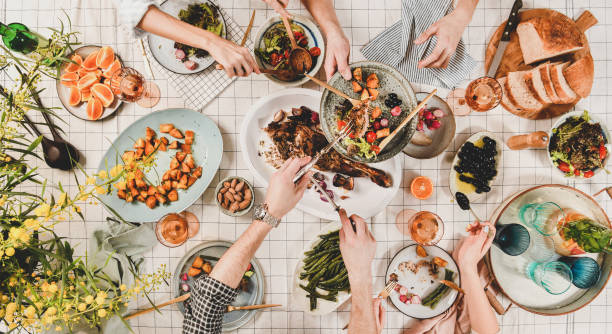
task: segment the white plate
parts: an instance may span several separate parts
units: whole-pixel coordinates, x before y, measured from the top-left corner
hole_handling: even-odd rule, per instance
[[[318,235],[326,234],[333,231],[338,230],[342,227],[341,223],[337,221],[333,221],[323,227],[316,236],[306,244],[304,250],[300,253],[299,261],[295,269],[292,282],[292,310],[303,311],[315,315],[324,315],[332,312],[350,298],[350,293],[342,291],[338,293],[337,300],[336,302],[329,301],[321,299],[317,299],[317,309],[310,311],[310,301],[305,290],[299,287],[299,284],[307,284],[308,282],[299,279],[299,274],[302,272],[303,266],[304,253],[311,250],[320,239]]]
[[[416,263],[421,260],[425,259],[430,261],[436,256],[448,262],[446,268],[455,272],[454,282],[460,287],[460,274],[457,266],[451,255],[441,248],[437,246],[424,246],[428,256],[424,258],[420,257],[416,254],[416,249],[417,243],[404,248],[397,253],[388,266],[385,278],[386,283],[389,279],[390,275],[394,273],[398,275],[398,283],[407,288],[409,292],[416,294],[422,299],[434,290],[440,284],[432,278],[427,267],[422,267],[416,274],[411,271],[401,271],[397,268],[402,262],[409,261]],[[396,308],[401,312],[411,317],[421,319],[426,319],[434,317],[444,312],[453,305],[459,293],[455,290],[451,289],[449,293],[438,303],[434,309],[420,304],[405,304],[399,300],[399,293],[394,291],[390,294],[389,298]],[[440,268],[437,280],[444,279],[445,272],[444,268]]]
[[[525,274],[525,267],[531,260],[528,256],[528,252],[513,257],[505,254],[497,247],[491,247],[489,254],[490,268],[503,293],[509,297],[513,303],[530,312],[545,315],[559,315],[575,311],[591,302],[605,287],[610,275],[612,264],[612,256],[604,254],[586,254],[597,260],[601,267],[601,276],[597,284],[589,289],[579,289],[572,284],[567,292],[559,295],[550,294],[530,280]],[[604,224],[609,224],[609,220],[602,208],[589,196],[573,188],[562,185],[541,185],[523,191],[511,197],[502,204],[492,217],[491,222],[495,224],[522,223],[518,216],[518,212],[523,205],[527,203],[553,201],[564,209],[571,208]]]
[[[271,144],[269,137],[263,130],[272,120],[275,113],[281,109],[288,111],[293,107],[305,106],[313,110],[318,111],[321,93],[317,91],[300,88],[293,88],[276,92],[257,101],[243,120],[240,132],[240,143],[243,156],[248,167],[258,182],[266,186],[270,177],[275,170],[259,153],[262,149],[262,141],[266,146]],[[335,173],[325,172],[328,187],[334,192],[336,202],[349,213],[359,215],[365,219],[372,217],[384,209],[395,195],[401,182],[402,174],[401,162],[400,158],[396,157],[380,163],[368,164],[388,173],[392,178],[393,185],[389,188],[383,188],[373,183],[367,178],[355,178],[355,187],[353,191],[346,192],[348,199],[342,200],[338,197],[345,194],[343,189],[334,187],[331,182]],[[308,189],[296,207],[310,214],[324,219],[335,220],[338,216],[330,204],[322,201],[314,189]]]
[[[215,62],[211,55],[201,58],[193,56],[188,58],[199,65],[193,70],[188,70],[181,61],[176,58],[175,54],[174,41],[149,33],[148,38],[149,47],[153,56],[157,62],[170,71],[180,74],[191,74],[203,71]],[[208,3],[217,7],[214,3],[206,0],[168,0],[159,5],[163,11],[172,16],[178,18],[179,11],[187,8],[189,4],[196,3]],[[222,13],[219,10],[219,18],[223,25],[223,31],[220,37],[227,38],[227,25]]]
[[[317,57],[312,68],[308,74],[315,76],[321,68],[325,54],[325,43],[319,28],[313,21],[306,17],[301,15],[293,15],[292,17],[293,23],[298,25],[303,29],[308,39],[308,44],[306,48],[308,50],[313,47],[319,47],[321,51],[321,55]],[[263,35],[273,26],[282,22],[280,16],[273,16],[262,24],[255,35],[255,48],[260,48],[264,47]],[[269,79],[283,86],[290,87],[299,86],[310,80],[309,78],[301,75],[293,81],[283,81],[278,79],[274,76],[269,74],[263,74]],[[268,68],[272,70],[273,66],[264,63],[262,59],[255,54],[254,56],[257,63],[260,68]]]
[[[496,141],[497,155],[495,159],[496,161],[496,165],[497,175],[489,182],[489,186],[492,188],[502,172],[501,164],[503,148],[501,140],[494,134],[490,132],[483,131],[473,134],[465,141],[473,143],[486,136],[487,136]],[[449,178],[449,187],[453,198],[458,190],[456,182],[458,175],[458,173],[454,170],[454,166],[458,165],[459,159],[458,154],[463,146],[464,144],[457,150],[457,153],[454,158],[451,166]],[[487,193],[479,193],[473,192],[471,193],[465,193],[466,197],[468,198],[471,203],[476,202],[481,199]]]
[[[75,106],[69,105],[70,92],[70,88],[60,83],[60,80],[56,80],[56,88],[58,96],[65,109],[74,116],[81,119],[89,121],[95,121],[88,117],[86,109],[87,102],[82,102]],[[102,120],[114,114],[123,103],[116,95],[112,104],[108,107],[103,107],[103,113],[99,119],[95,120],[96,121]],[[83,60],[91,53],[101,49],[101,46],[93,45],[85,45],[74,50],[74,52],[66,57],[69,58],[75,53],[81,56]],[[122,68],[124,65],[119,56],[115,52],[115,57],[120,61]],[[60,76],[66,73],[64,72],[65,65],[60,72]]]

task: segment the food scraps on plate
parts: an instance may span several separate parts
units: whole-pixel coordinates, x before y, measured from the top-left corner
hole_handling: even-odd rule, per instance
[[[121,157],[127,172],[121,181],[116,182],[114,186],[118,189],[117,196],[127,202],[139,201],[144,203],[152,210],[160,204],[178,201],[178,189],[189,189],[202,175],[202,167],[197,165],[191,151],[191,146],[194,141],[194,132],[190,130],[183,132],[170,123],[160,124],[160,132],[175,138],[171,143],[166,136],[157,137],[156,131],[147,126],[145,136],[137,139],[133,146],[133,150],[125,150]],[[155,154],[159,151],[167,151],[169,150],[177,150],[169,165],[169,169],[163,173],[161,182],[155,185],[145,177],[144,171],[150,169],[155,160]],[[178,142],[184,138],[184,142]]]
[[[70,89],[70,91],[68,103],[72,106],[77,106],[83,103],[87,103],[86,112],[90,120],[97,120],[102,116],[104,109],[110,106],[114,101],[116,95],[120,94],[118,83],[111,82],[112,77],[115,72],[121,68],[121,63],[115,56],[114,50],[109,46],[105,46],[87,55],[84,60],[79,54],[73,54],[70,58],[71,62],[64,66],[60,78],[60,83]]]

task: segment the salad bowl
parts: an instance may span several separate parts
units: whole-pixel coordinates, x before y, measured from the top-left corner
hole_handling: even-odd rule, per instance
[[[291,49],[291,44],[283,45],[278,44],[280,39],[276,37],[275,31],[286,32],[280,16],[273,16],[264,22],[260,27],[255,36],[255,60],[260,68],[273,69],[278,66],[273,66],[263,59],[271,56],[274,53],[283,56],[285,52]],[[323,63],[323,59],[325,54],[325,44],[319,27],[311,20],[305,16],[297,15],[292,15],[291,22],[294,30],[299,29],[307,43],[302,46],[308,50],[315,47],[319,48],[320,52],[319,56],[313,57],[313,65],[308,74],[315,75],[320,69]],[[282,86],[291,87],[299,86],[307,82],[309,78],[300,74],[292,81],[283,81],[270,74],[263,74],[270,80]]]

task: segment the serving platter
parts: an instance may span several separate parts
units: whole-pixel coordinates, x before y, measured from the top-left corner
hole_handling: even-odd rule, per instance
[[[561,13],[551,9],[539,8],[519,11],[519,22],[523,22],[535,17],[547,17],[566,25],[574,25],[582,32],[581,36],[583,44],[587,47],[572,54],[554,58],[574,61],[584,56],[591,57],[588,41],[584,33],[598,21],[588,10],[583,12],[579,18],[575,21]],[[515,31],[510,34],[510,40],[504,52],[503,56],[494,78],[499,78],[505,76],[508,72],[528,70],[534,67],[533,65],[525,65],[518,38],[518,34]],[[535,114],[526,110],[516,114],[517,116],[532,119],[543,119],[552,118],[564,114],[573,108],[577,101],[569,104],[551,104],[545,107],[539,112]],[[485,51],[485,73],[487,73],[498,46],[507,21],[503,21],[495,31],[489,42]],[[593,83],[593,68],[589,71],[585,71],[585,80],[589,80]],[[593,62],[591,61],[589,66],[594,67]],[[536,62],[536,66],[541,62]]]
[[[389,128],[394,130],[417,105],[417,98],[408,80],[400,72],[389,66],[375,61],[361,61],[350,64],[351,71],[356,68],[361,67],[364,75],[375,72],[379,79],[378,98],[371,103],[371,107],[379,106],[382,110],[382,115],[389,120]],[[383,150],[372,159],[348,154],[345,145],[340,142],[333,146],[336,151],[350,159],[366,163],[379,162],[395,157],[410,141],[416,130],[417,120],[415,117],[395,136]],[[321,127],[328,141],[332,142],[338,133],[336,107],[342,104],[345,99],[325,89],[320,100]],[[337,71],[329,81],[328,84],[354,98],[360,98],[353,91],[351,82],[344,79]],[[402,102],[401,107],[403,113],[399,116],[392,116],[389,108],[385,106],[384,99],[391,93],[395,93]]]
[[[503,144],[495,134],[486,131],[482,131],[472,135],[465,141],[474,143],[486,136],[487,136],[496,141],[497,156],[495,157],[497,174],[489,183],[489,185],[492,189],[490,190],[493,191],[493,187],[496,183],[496,180],[500,179],[500,175],[502,171],[501,165],[502,167]],[[457,184],[458,178],[458,174],[453,167],[459,163],[459,158],[458,154],[465,143],[457,150],[457,153],[452,161],[449,177],[449,186],[452,196],[455,196],[456,192],[460,191],[464,193],[470,202],[476,202],[482,199],[487,193],[481,193],[471,192],[467,193],[459,189]]]
[[[323,227],[305,246],[299,257],[298,262],[294,271],[293,275],[291,292],[292,300],[292,310],[307,312],[313,315],[323,315],[331,313],[350,298],[350,293],[345,291],[339,291],[336,302],[318,299],[316,309],[310,311],[310,302],[306,291],[299,287],[300,284],[307,284],[307,282],[300,280],[299,276],[303,269],[304,265],[303,261],[305,257],[305,253],[313,248],[320,240],[319,235],[323,235],[340,229],[343,225],[338,221],[332,221]]]
[[[585,306],[595,299],[605,287],[609,279],[612,268],[612,256],[608,254],[592,254],[584,255],[593,257],[601,267],[601,275],[599,281],[592,287],[588,289],[579,289],[572,285],[568,291],[559,295],[550,294],[530,280],[525,274],[525,268],[530,261],[526,253],[513,257],[505,254],[498,247],[491,247],[487,259],[487,263],[502,292],[515,304],[525,310],[536,314],[554,316],[573,312]],[[602,223],[610,226],[610,221],[605,212],[592,197],[574,188],[563,185],[550,184],[538,186],[524,190],[506,199],[492,217],[491,222],[495,224],[522,223],[518,216],[518,212],[523,205],[529,203],[551,201],[556,203],[563,208],[571,208]]]
[[[200,72],[212,65],[215,61],[210,54],[204,57],[200,58],[193,56],[188,58],[198,64],[194,70],[190,70],[185,67],[181,61],[176,58],[175,54],[174,41],[165,38],[154,34],[148,34],[148,38],[149,48],[155,60],[165,68],[177,74],[192,74]],[[207,0],[167,0],[159,5],[164,12],[174,17],[178,18],[180,10],[186,9],[188,5],[195,3],[205,3],[218,8],[218,6],[212,2]],[[223,30],[220,37],[227,39],[227,26],[223,14],[219,9],[219,18],[223,25]]]
[[[252,107],[242,122],[239,140],[244,160],[250,172],[254,175],[257,182],[265,187],[268,185],[268,181],[275,170],[265,158],[261,152],[271,144],[271,140],[263,130],[273,119],[274,114],[281,109],[288,111],[295,107],[304,106],[316,111],[318,109],[321,93],[313,90],[300,88],[292,88],[276,92],[257,101]],[[375,215],[385,208],[395,195],[399,188],[403,174],[400,159],[396,158],[379,163],[368,164],[385,171],[391,176],[393,184],[388,188],[383,188],[375,184],[366,178],[354,178],[355,186],[353,191],[345,194],[341,188],[331,188],[339,195],[345,195],[350,197],[343,200],[336,197],[337,203],[352,214],[357,214],[366,219]],[[313,189],[308,189],[298,204],[297,208],[317,217],[334,221],[338,216],[330,204],[322,201],[319,194]],[[326,178],[330,186],[335,173],[329,172],[321,172]]]
[[[391,274],[394,273],[398,275],[398,283],[408,289],[408,292],[419,295],[422,299],[429,293],[433,291],[439,283],[430,276],[427,268],[422,268],[416,273],[402,271],[398,269],[401,263],[408,261],[415,263],[421,260],[425,259],[429,261],[435,257],[439,257],[448,262],[446,268],[455,272],[455,277],[453,281],[459,286],[461,285],[460,274],[458,266],[450,254],[438,246],[423,246],[429,256],[424,258],[417,255],[416,250],[417,244],[412,244],[402,249],[396,254],[388,265],[384,282],[388,282]],[[399,300],[399,294],[395,291],[390,294],[389,298],[393,304],[399,311],[408,316],[419,319],[428,319],[439,315],[449,309],[458,297],[458,291],[450,289],[449,293],[441,299],[439,303],[433,308],[419,304],[406,304]],[[437,280],[444,280],[444,269],[440,268]]]
[[[78,118],[88,121],[93,121],[88,117],[86,109],[87,103],[86,100],[75,106],[70,105],[69,101],[70,97],[70,88],[60,83],[60,80],[56,80],[56,90],[61,103],[69,113]],[[113,102],[109,107],[103,107],[103,113],[96,121],[102,120],[111,116],[120,108],[123,103],[115,94]],[[90,54],[97,51],[103,47],[95,45],[84,45],[74,50],[74,52],[66,56],[68,58],[75,54],[81,56],[83,60]],[[123,62],[117,53],[115,53],[115,58],[118,59],[123,68]],[[64,74],[66,65],[60,70],[60,76]]]
[[[172,279],[172,289],[173,297],[178,297],[185,293],[180,289],[180,284],[184,282],[189,285],[191,292],[195,281],[194,277],[188,277],[188,281],[182,281],[180,277],[183,273],[187,272],[196,257],[199,256],[219,258],[232,246],[232,242],[222,241],[207,241],[193,248],[182,257],[178,263]],[[253,267],[254,275],[249,279],[248,291],[241,291],[230,305],[234,306],[243,306],[261,304],[263,300],[265,283],[263,269],[255,257],[250,261]],[[258,310],[237,310],[239,311],[228,312],[223,315],[223,331],[233,331],[247,324],[255,315]],[[184,301],[177,304],[180,311],[184,314]],[[216,261],[208,260],[214,268]]]
[[[148,208],[145,203],[136,201],[129,203],[117,197],[117,189],[113,186],[110,193],[98,196],[104,205],[110,207],[125,220],[135,222],[147,222],[156,221],[168,213],[181,212],[186,209],[198,199],[206,189],[215,175],[220,164],[223,150],[223,143],[220,131],[214,121],[201,113],[189,109],[179,108],[171,108],[147,114],[134,122],[119,135],[111,145],[99,163],[98,170],[109,170],[117,164],[122,164],[121,155],[126,150],[131,149],[136,139],[144,136],[146,126],[154,129],[159,137],[163,136],[168,137],[171,142],[174,138],[159,132],[159,125],[165,123],[171,123],[183,131],[190,130],[195,131],[195,138],[192,147],[192,152],[196,165],[202,166],[203,174],[192,186],[185,190],[178,189],[179,197],[177,201],[164,205],[160,205],[153,209]],[[173,149],[166,152],[156,152],[156,165],[145,173],[146,178],[152,182],[157,184],[170,162],[175,153]]]
[[[313,47],[319,47],[321,51],[321,55],[316,58],[316,60],[308,74],[315,76],[320,69],[323,63],[325,52],[325,42],[318,26],[311,20],[305,16],[293,14],[291,18],[292,22],[302,28],[308,40],[307,50]],[[265,47],[263,38],[267,31],[277,24],[284,24],[279,16],[274,16],[269,18],[262,24],[255,35],[255,48],[260,48]],[[286,87],[292,87],[299,86],[309,81],[308,77],[299,74],[294,81],[283,81],[270,74],[265,73],[264,75],[270,80]],[[260,57],[255,54],[255,60],[260,68],[264,68],[273,69],[274,67],[264,62]]]

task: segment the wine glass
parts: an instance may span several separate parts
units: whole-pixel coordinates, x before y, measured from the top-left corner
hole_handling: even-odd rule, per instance
[[[396,226],[404,235],[410,235],[413,240],[419,244],[427,246],[436,244],[441,240],[444,233],[444,225],[439,216],[431,212],[427,211],[414,212],[414,210],[403,210],[396,218]]]
[[[447,99],[451,108],[456,115],[468,115],[472,110],[480,112],[484,112],[495,108],[501,101],[503,95],[503,91],[501,85],[496,79],[486,76],[471,81],[465,89],[461,88],[458,88],[452,91]]]
[[[111,87],[114,92],[118,92],[118,98],[123,101],[131,102],[135,102],[143,108],[150,108],[156,105],[160,99],[160,89],[154,82],[146,81],[141,73],[134,69],[129,67],[122,67],[113,73],[111,80]]]
[[[156,223],[155,232],[159,242],[168,247],[177,247],[185,243],[189,238],[194,236],[199,231],[199,224],[194,215],[185,211],[182,213],[171,213],[164,216]]]

